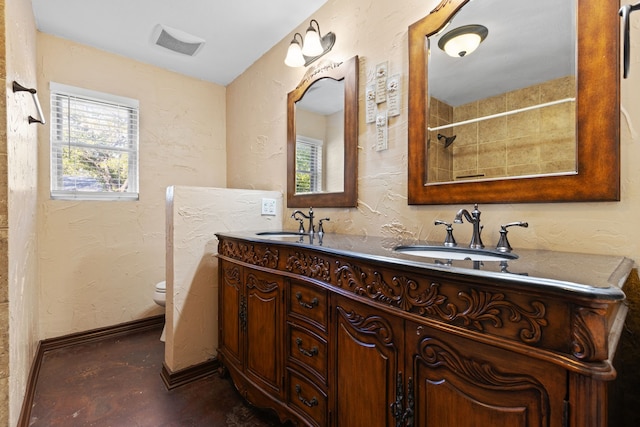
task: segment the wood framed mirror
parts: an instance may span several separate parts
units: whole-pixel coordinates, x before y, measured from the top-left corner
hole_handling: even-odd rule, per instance
[[[439,49],[434,40],[455,26],[455,19],[467,6],[470,0],[443,0],[432,12],[409,27],[409,101],[408,192],[409,204],[515,203],[540,202],[616,201],[620,199],[620,151],[619,144],[620,112],[619,29],[618,2],[603,2],[596,0],[554,0],[552,7],[546,8],[528,0],[512,0],[508,8],[516,8],[520,5],[531,5],[552,15],[561,4],[575,13],[571,18],[575,24],[575,91],[570,100],[573,105],[575,120],[571,132],[575,134],[575,152],[572,166],[549,172],[543,166],[538,173],[527,172],[513,177],[505,172],[496,176],[485,176],[483,172],[455,176],[452,172],[448,178],[436,177],[432,166],[436,152],[434,144],[460,149],[466,142],[464,138],[450,139],[461,128],[434,125],[430,109],[437,108],[438,101],[430,97],[435,88],[430,89],[430,49]],[[499,23],[500,19],[513,12],[527,15],[526,11],[505,9],[493,14],[493,22],[488,24],[487,42],[500,34],[491,28]],[[550,58],[532,58],[544,64]],[[482,46],[470,55],[480,55]],[[536,147],[536,153],[551,149]],[[497,57],[495,62],[505,61],[505,57]],[[477,151],[484,149],[479,141]]]
[[[340,63],[323,62],[309,69],[296,89],[288,93],[287,103],[287,207],[353,207],[357,205],[357,151],[358,127],[358,56]]]

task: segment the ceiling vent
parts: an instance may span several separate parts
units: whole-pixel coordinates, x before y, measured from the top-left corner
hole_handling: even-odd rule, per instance
[[[180,30],[179,30],[162,25],[157,25],[155,26],[152,38],[154,44],[178,53],[189,56],[193,56],[201,49],[205,42],[204,40]]]

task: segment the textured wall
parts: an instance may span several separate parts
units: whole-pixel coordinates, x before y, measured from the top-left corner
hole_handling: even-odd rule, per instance
[[[152,299],[155,283],[165,278],[165,188],[172,185],[226,186],[225,87],[190,78],[39,32],[38,37],[38,85],[45,115],[49,114],[49,81],[56,82],[138,99],[140,103],[140,200],[115,202],[49,200],[49,127],[43,127],[39,137],[39,192],[40,316],[41,339],[48,338],[146,317],[161,312]]]
[[[0,354],[1,366],[0,393],[2,404],[0,411],[0,425],[15,425],[19,415],[28,377],[38,338],[37,237],[37,179],[38,175],[37,136],[41,126],[27,123],[28,115],[38,116],[31,94],[24,92],[13,93],[11,84],[14,80],[27,87],[35,87],[41,97],[36,78],[36,40],[35,25],[30,1],[22,1],[3,2],[5,30],[0,33],[7,35],[2,47],[6,52],[0,55],[6,62],[6,96],[0,116],[5,117],[6,104],[6,172],[0,180],[0,187],[8,188],[7,198],[0,196],[0,200],[7,200],[8,206],[8,235],[3,223],[7,216],[0,214],[0,244],[5,244],[8,238],[8,247],[0,248],[0,258],[3,265],[0,269],[0,279],[8,279],[9,312],[6,311],[6,289],[3,282],[0,286],[2,293],[2,304],[0,310],[0,322],[3,330],[0,340]],[[9,401],[8,419],[5,409],[7,397]],[[8,341],[6,334],[7,325],[9,332]],[[5,269],[8,255],[8,270]],[[0,128],[4,131],[4,123]],[[9,383],[7,387],[7,372]]]
[[[0,345],[0,424],[4,425],[8,423],[9,411],[9,345],[9,280],[8,275],[9,271],[8,240],[9,225],[8,220],[8,195],[9,191],[8,184],[8,157],[7,153],[8,145],[6,136],[7,132],[7,122],[0,122],[0,131],[3,137],[0,143]],[[0,80],[3,84],[2,97],[0,104],[0,117],[5,117],[8,91],[8,85],[6,77],[6,31],[5,27],[6,11],[5,2],[1,0],[0,5],[2,9],[2,18],[0,25],[2,25],[0,49],[1,54],[0,69]]]

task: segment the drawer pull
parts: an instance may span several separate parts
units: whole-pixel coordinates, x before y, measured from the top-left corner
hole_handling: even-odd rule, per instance
[[[306,356],[311,357],[312,357],[318,354],[318,347],[315,346],[310,349],[312,350],[307,350],[302,347],[302,339],[298,337],[296,339],[296,343],[299,351]]]
[[[314,397],[310,400],[306,400],[305,398],[301,396],[301,386],[298,384],[296,384],[295,388],[298,398],[302,403],[311,408],[311,407],[316,406],[318,405],[318,401],[316,397]]]
[[[314,297],[311,302],[312,303],[307,303],[303,301],[302,300],[302,296],[301,292],[297,292],[296,294],[296,298],[301,306],[302,306],[308,309],[312,309],[318,305],[319,301],[317,297]]]

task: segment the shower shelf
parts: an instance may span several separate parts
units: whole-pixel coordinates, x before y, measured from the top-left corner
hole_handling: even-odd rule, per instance
[[[485,116],[449,124],[435,127],[428,127],[427,130],[430,131],[435,131],[452,128],[452,127],[465,125],[487,120],[511,115],[519,113],[542,108],[564,103],[570,102],[574,102],[576,98],[566,98],[558,100],[549,102],[521,108],[508,111]]]

